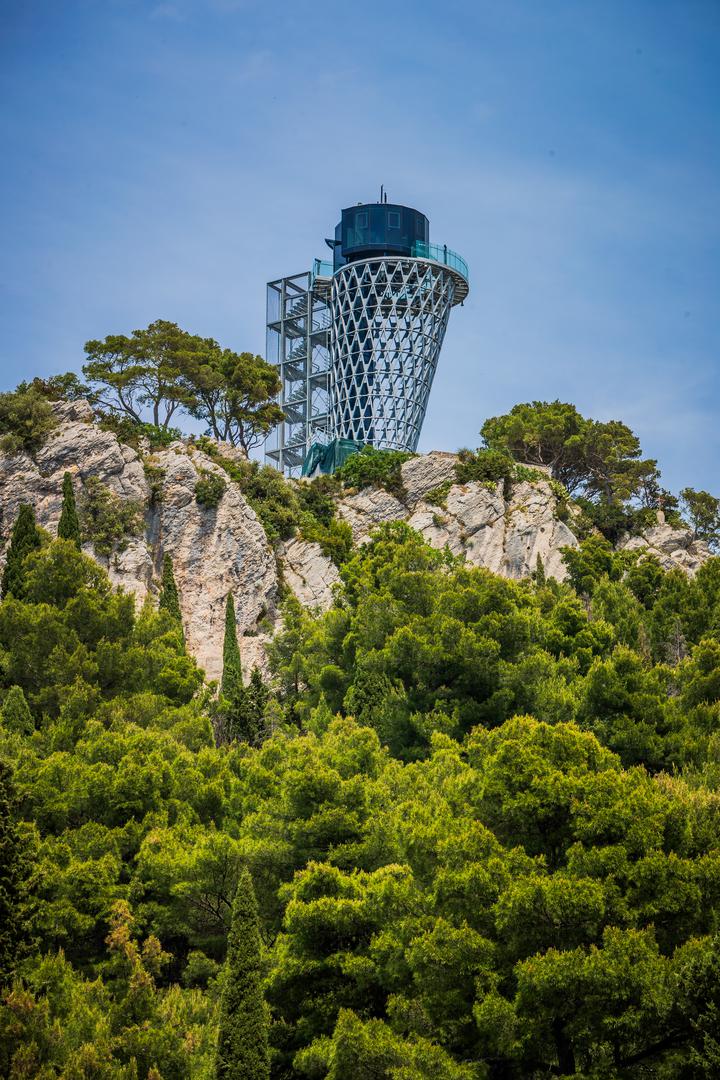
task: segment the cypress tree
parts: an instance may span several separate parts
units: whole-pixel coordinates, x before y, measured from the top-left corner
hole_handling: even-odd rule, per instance
[[[179,593],[175,579],[172,558],[168,553],[163,556],[163,566],[159,605],[159,610],[165,610],[178,624],[182,633],[182,620],[179,597]]]
[[[242,685],[242,674],[241,659],[237,636],[237,631],[235,611],[233,596],[229,592],[226,603],[224,640],[223,649],[223,669],[221,685],[221,694],[230,700],[237,695]]]
[[[29,937],[28,902],[28,888],[30,876],[30,868],[26,845],[22,840],[17,824],[16,799],[12,769],[8,762],[0,759],[0,986],[5,986],[11,981],[19,959]]]
[[[9,731],[23,735],[30,735],[35,729],[34,721],[21,686],[14,685],[9,689],[2,706],[0,713],[4,725]]]
[[[58,538],[73,541],[79,550],[81,546],[81,532],[74,491],[72,477],[69,472],[65,472],[63,479],[63,500],[61,514],[58,526]]]
[[[8,551],[2,579],[2,598],[12,595],[18,597],[22,595],[25,577],[24,568],[24,563],[26,556],[41,546],[41,535],[36,523],[33,507],[28,504],[21,504],[13,529]]]
[[[261,986],[260,955],[260,939],[257,904],[249,871],[244,868],[241,873],[234,900],[220,1008],[220,1014],[215,1073],[217,1080],[268,1080],[270,1074],[268,1047],[268,1019]]]
[[[263,681],[261,673],[258,667],[254,666],[252,670],[246,694],[247,737],[249,741],[258,742],[263,734],[265,709],[268,698],[268,691]]]

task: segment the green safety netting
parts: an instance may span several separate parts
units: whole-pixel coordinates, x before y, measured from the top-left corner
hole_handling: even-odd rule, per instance
[[[362,449],[363,443],[355,440],[339,438],[326,445],[316,443],[312,445],[303,462],[302,469],[302,477],[311,476],[318,472],[322,474],[332,474],[346,461],[348,457]]]

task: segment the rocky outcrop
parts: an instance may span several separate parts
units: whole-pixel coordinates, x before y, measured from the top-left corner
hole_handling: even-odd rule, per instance
[[[447,547],[455,554],[464,556],[469,564],[483,567],[509,578],[519,579],[535,571],[540,559],[546,574],[563,581],[567,573],[562,560],[562,548],[576,546],[578,541],[568,526],[557,518],[557,501],[549,485],[544,480],[533,483],[523,482],[515,485],[510,499],[505,501],[501,483],[492,489],[478,483],[452,486],[443,507],[433,507],[421,502],[409,518],[409,524],[421,532],[434,547]]]
[[[195,489],[200,470],[227,479],[222,469],[205,454],[179,443],[152,456],[151,463],[163,471],[162,498],[155,512],[158,519],[153,530],[158,540],[154,548],[156,573],[163,553],[171,554],[182,606],[187,644],[211,678],[220,677],[225,599],[231,591],[234,597],[239,634],[257,634],[258,622],[274,614],[278,587],[276,561],[260,522],[236,485],[229,483],[216,509],[197,504]],[[248,643],[244,651],[250,655],[254,647]],[[241,652],[246,641],[241,635]]]
[[[324,555],[319,545],[300,539],[294,539],[283,545],[281,557],[286,584],[304,606],[324,610],[330,607],[333,599],[333,588],[340,580],[339,573],[334,563]]]
[[[143,535],[130,538],[124,548],[107,558],[96,556],[90,544],[85,549],[107,568],[112,583],[134,593],[139,603],[157,593],[163,554],[172,555],[188,646],[211,679],[221,674],[225,598],[230,591],[234,594],[242,654],[250,665],[260,657],[258,623],[274,616],[278,590],[277,565],[263,528],[237,486],[229,484],[216,509],[198,506],[194,490],[201,471],[226,477],[223,472],[204,452],[180,442],[145,459],[161,478],[161,495],[153,501],[143,462],[138,452],[120,443],[114,434],[98,429],[78,402],[59,409],[60,424],[33,459],[28,454],[0,455],[0,525],[3,553],[21,501],[33,503],[38,523],[52,533],[56,531],[62,503],[62,480],[67,470],[81,482],[95,476],[120,498],[141,502],[145,510]]]
[[[641,536],[629,538],[619,545],[624,550],[641,552],[645,555],[653,555],[665,570],[679,568],[692,577],[702,565],[712,554],[706,542],[693,539],[692,534],[689,530],[670,525],[661,520],[656,526],[646,530]]]
[[[77,489],[94,476],[120,498],[140,503],[144,512],[142,534],[132,537],[108,559],[85,547],[105,566],[113,583],[134,593],[139,603],[157,595],[163,555],[172,555],[188,645],[210,678],[220,677],[225,601],[229,591],[234,595],[244,667],[265,666],[265,648],[274,623],[279,592],[278,565],[287,585],[306,608],[325,610],[331,605],[340,573],[318,545],[297,537],[273,550],[256,515],[236,484],[230,483],[218,463],[192,443],[178,442],[152,454],[146,445],[142,455],[93,423],[91,409],[82,401],[55,405],[58,426],[33,458],[26,454],[0,455],[0,563],[20,502],[32,502],[39,524],[54,534],[62,505],[62,480],[66,470],[76,478]],[[517,580],[534,572],[540,559],[546,574],[561,581],[566,575],[561,549],[578,544],[570,524],[559,518],[559,507],[549,479],[515,483],[510,498],[504,497],[502,484],[455,483],[456,455],[437,452],[413,457],[403,465],[396,495],[373,487],[345,495],[337,504],[337,516],[349,524],[356,544],[364,544],[377,524],[404,520],[436,548],[447,548],[471,564]],[[676,566],[692,575],[710,555],[707,545],[662,520],[642,536],[626,540],[622,547],[654,555],[666,569]],[[201,474],[218,475],[227,486],[215,508],[198,505],[194,489]],[[228,459],[241,452],[223,445],[217,447]]]
[[[437,467],[438,483],[411,485],[405,480],[407,467],[426,458],[413,459],[403,467],[403,479],[408,495],[402,499],[376,489],[367,489],[344,499],[337,512],[351,525],[354,540],[359,543],[367,539],[372,528],[380,522],[404,520],[423,535],[432,546],[439,548],[447,547],[454,555],[464,555],[469,564],[482,567],[511,578],[521,578],[535,571],[539,557],[547,574],[561,580],[567,575],[560,550],[566,546],[576,546],[577,539],[568,526],[558,519],[557,501],[548,482],[544,480],[515,484],[510,500],[505,501],[502,482],[493,487],[477,482],[451,486],[440,506],[423,499],[432,489],[441,486],[454,476],[454,455],[442,455],[442,468]],[[412,480],[423,474],[417,465]],[[426,455],[438,459],[441,455]]]

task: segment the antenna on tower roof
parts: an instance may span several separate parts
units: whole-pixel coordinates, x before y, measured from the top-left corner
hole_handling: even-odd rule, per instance
[[[383,191],[384,193],[384,185],[381,184],[380,189],[380,203],[382,204],[384,200]]]

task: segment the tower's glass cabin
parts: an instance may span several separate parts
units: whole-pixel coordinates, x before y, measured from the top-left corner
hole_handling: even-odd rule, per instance
[[[267,359],[278,365],[283,389],[279,398],[286,417],[266,446],[266,457],[289,475],[298,475],[312,445],[338,442],[412,451],[416,450],[451,306],[463,302],[469,290],[468,264],[447,246],[430,244],[428,218],[418,211],[401,205],[378,202],[344,208],[333,239],[327,241],[333,252],[332,264],[315,259],[312,272],[268,283]]]

